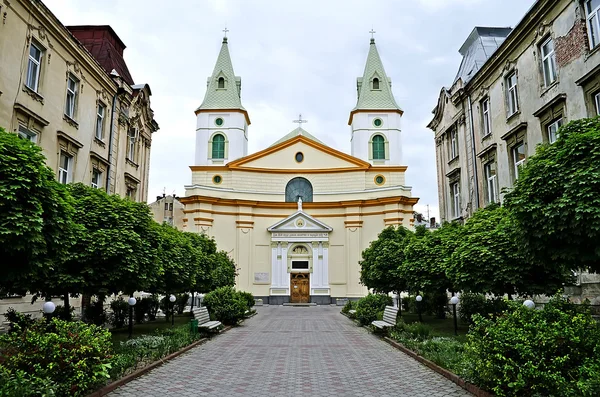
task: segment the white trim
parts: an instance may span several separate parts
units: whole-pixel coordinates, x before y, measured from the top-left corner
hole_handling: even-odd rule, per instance
[[[452,217],[453,219],[461,217],[460,216],[461,209],[460,207],[461,203],[460,202],[460,188],[459,181],[455,181],[451,186],[452,202],[451,200],[452,208]]]
[[[44,50],[33,42],[30,45],[29,50],[28,63],[26,79],[26,86],[33,90],[33,91],[38,92],[39,86],[39,81],[41,70],[41,66]],[[32,47],[38,50],[40,54],[38,59],[31,56],[31,47]],[[36,66],[35,76],[32,76],[34,80],[30,82],[30,72],[32,64]]]
[[[102,180],[102,172],[97,169],[94,168],[92,171],[92,175],[91,184],[92,187],[98,189],[103,187]],[[94,177],[97,176],[96,181],[94,181]]]
[[[267,231],[272,232],[304,232],[309,233],[330,232],[333,230],[331,227],[302,211],[297,211],[297,212],[267,228]],[[301,217],[314,223],[321,228],[317,229],[305,229],[301,228],[285,229],[278,229],[281,225],[295,219]]]
[[[519,109],[518,93],[518,89],[517,84],[518,84],[516,71],[512,71],[509,75],[508,74],[505,80],[507,89],[506,92],[507,96],[508,116],[509,117],[516,113]]]
[[[485,137],[491,134],[492,130],[491,130],[490,107],[490,101],[489,97],[487,97],[481,102],[482,115],[483,133],[484,131],[483,137]]]
[[[484,171],[486,180],[487,192],[487,203],[494,203],[498,202],[497,174],[496,164],[493,162],[489,162],[484,165]],[[494,167],[495,172],[492,176],[492,167]]]
[[[24,126],[20,124],[19,123],[18,131],[18,135],[22,138],[30,141],[34,143],[37,143],[37,138],[38,134],[30,130]]]
[[[558,131],[563,124],[563,120],[564,119],[560,118],[549,124],[547,128],[548,136],[548,140],[551,144],[555,142],[558,137]]]
[[[593,49],[600,44],[600,3],[596,8],[591,11],[591,6],[592,0],[586,0],[584,6],[586,14],[587,23],[588,37],[590,49]]]
[[[518,179],[519,175],[519,167],[523,165],[526,161],[525,146],[524,142],[520,142],[512,148],[512,152],[514,168],[514,180]],[[520,147],[523,147],[524,158],[520,160],[517,160],[518,151],[516,150]]]
[[[458,136],[456,128],[452,128],[450,132],[450,138],[449,142],[450,148],[450,160],[454,159],[459,156],[458,155]]]
[[[104,129],[105,118],[106,112],[106,106],[101,103],[98,103],[97,110],[95,130],[95,138],[102,140],[104,135],[103,133]]]
[[[554,43],[552,37],[548,37],[540,46],[541,57],[542,65],[542,72],[546,88],[556,81],[557,77],[557,71],[556,56],[555,52]],[[545,47],[551,44],[551,50],[547,53],[545,53]],[[547,70],[550,76],[546,74]],[[548,70],[545,68],[548,67]]]
[[[322,192],[316,193],[313,192],[313,196],[322,196],[346,194],[356,194],[376,192],[380,193],[384,191],[391,191],[395,190],[408,191],[408,192],[412,191],[412,186],[393,186],[389,187],[380,187],[371,189],[347,191]],[[194,184],[195,185],[185,185],[184,189],[188,190],[195,189],[200,189],[216,191],[225,191],[250,194],[270,195],[274,196],[279,194],[285,195],[285,192],[281,193],[277,192],[253,191],[247,190],[237,190],[233,188],[217,187]]]
[[[72,182],[73,176],[73,158],[74,157],[63,151],[60,151],[59,157],[58,174],[58,180],[60,183],[67,184]],[[66,160],[66,164],[63,163],[63,159]],[[66,165],[66,168],[62,166]]]
[[[596,112],[597,115],[600,115],[600,92],[599,92],[595,94],[594,97]]]
[[[73,76],[69,74],[67,81],[66,99],[65,106],[65,114],[72,119],[76,118],[75,117],[76,104],[78,92],[78,80]]]

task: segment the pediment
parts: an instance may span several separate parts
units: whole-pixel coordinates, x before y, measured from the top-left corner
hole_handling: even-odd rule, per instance
[[[331,227],[300,210],[288,217],[276,223],[267,229],[270,232],[292,232],[315,233],[328,233],[333,230]]]

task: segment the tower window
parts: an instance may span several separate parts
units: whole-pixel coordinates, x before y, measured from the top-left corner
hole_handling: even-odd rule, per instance
[[[224,89],[225,87],[225,79],[222,77],[221,76],[218,80],[218,88],[220,89]]]
[[[222,134],[218,134],[213,137],[212,144],[212,158],[215,159],[224,159],[225,157],[225,138]]]
[[[385,159],[385,140],[382,135],[377,135],[373,137],[372,145],[372,149],[373,159],[376,160],[381,160]]]
[[[382,119],[379,118],[375,118],[373,121],[373,125],[376,127],[378,127],[382,126],[383,122]]]
[[[372,83],[373,85],[373,89],[375,90],[379,90],[380,88],[380,83],[378,78],[374,78]]]

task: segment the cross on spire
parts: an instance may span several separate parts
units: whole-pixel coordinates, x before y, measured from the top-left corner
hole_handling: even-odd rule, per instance
[[[373,28],[368,32],[371,33],[371,37],[372,35],[371,39],[374,39],[374,35],[376,32],[376,30],[375,32]]]
[[[308,122],[307,120],[303,120],[302,117],[301,113],[300,112],[298,120],[293,120],[294,123],[298,123],[299,124],[299,128],[301,128],[303,123],[307,123]]]
[[[229,32],[229,28],[228,30],[226,26],[223,30],[225,39],[227,36],[227,32]]]

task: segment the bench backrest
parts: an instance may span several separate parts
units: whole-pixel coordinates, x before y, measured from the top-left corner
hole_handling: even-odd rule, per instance
[[[398,312],[398,308],[391,306],[386,306],[384,312],[383,317],[383,321],[388,322],[386,323],[396,324],[396,319]]]
[[[208,311],[206,307],[202,307],[200,308],[194,308],[193,313],[194,319],[198,320],[199,325],[207,322],[210,321],[210,317]]]

